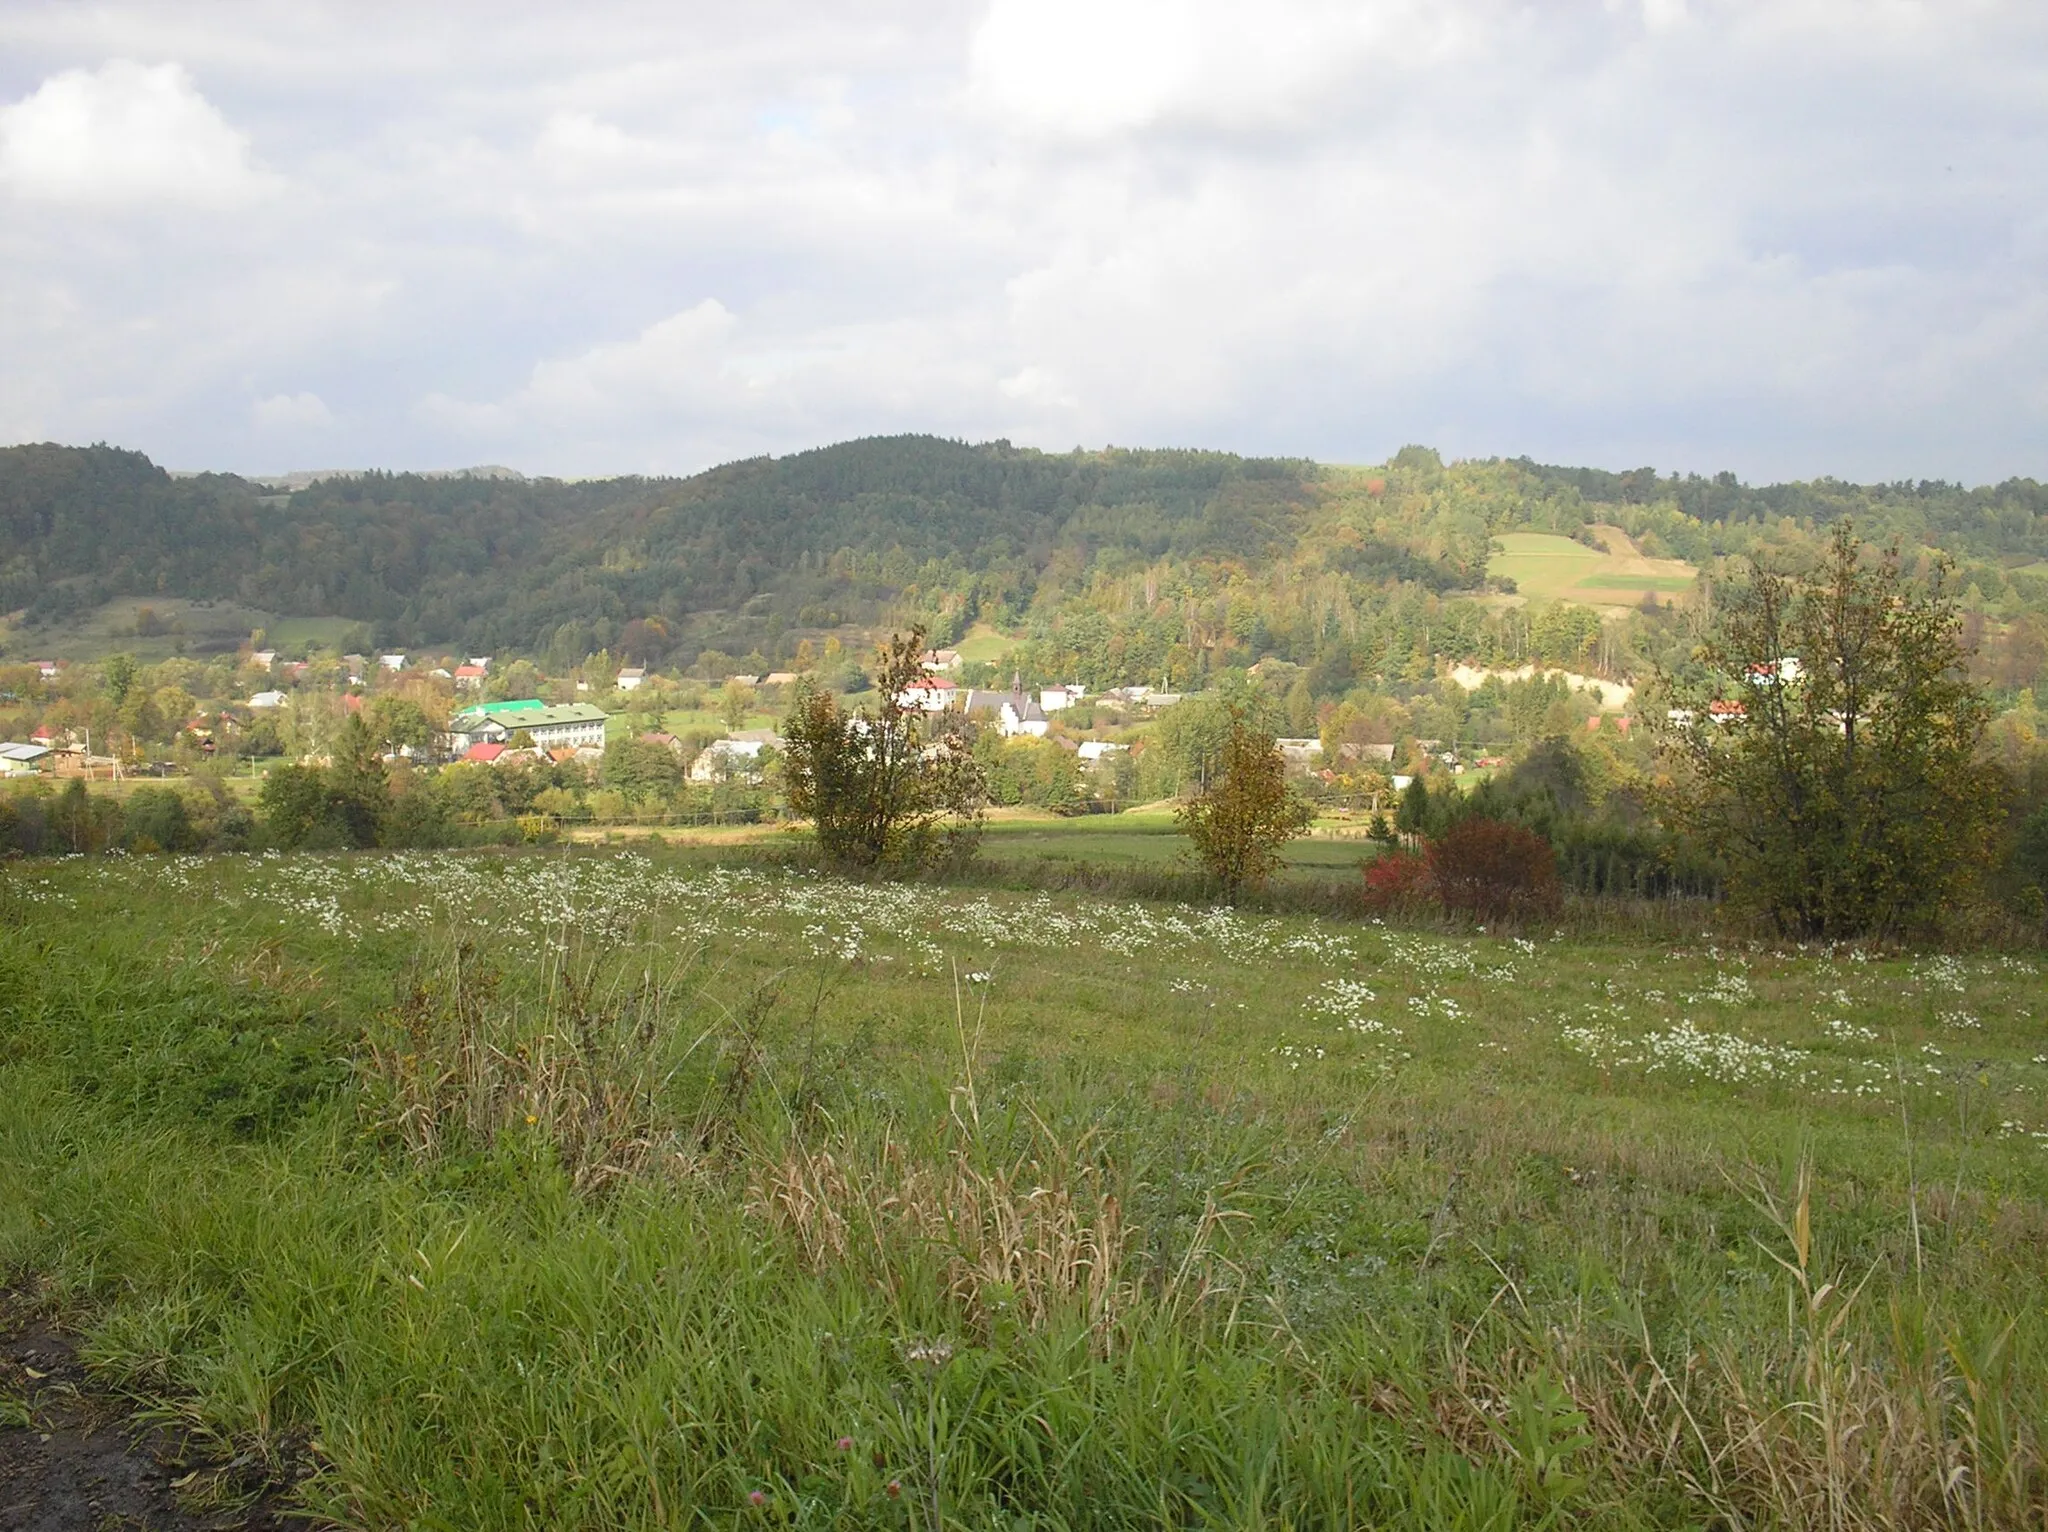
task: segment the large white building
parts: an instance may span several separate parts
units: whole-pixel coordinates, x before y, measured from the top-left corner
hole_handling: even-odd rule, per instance
[[[550,705],[535,699],[484,704],[454,715],[445,733],[444,745],[450,755],[463,755],[475,744],[508,742],[516,731],[525,734],[538,749],[603,748],[608,717],[604,710],[590,704]]]

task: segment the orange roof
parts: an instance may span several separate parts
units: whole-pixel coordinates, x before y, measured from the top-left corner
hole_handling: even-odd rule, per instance
[[[483,742],[471,746],[464,756],[463,760],[485,763],[495,762],[505,751],[507,747],[503,743]]]

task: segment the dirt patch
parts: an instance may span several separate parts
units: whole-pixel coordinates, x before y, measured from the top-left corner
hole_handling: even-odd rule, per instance
[[[1590,524],[1588,529],[1606,552],[1618,556],[1634,558],[1642,557],[1640,548],[1623,528],[1609,524]]]
[[[285,1489],[251,1460],[220,1461],[183,1433],[137,1421],[134,1404],[96,1388],[77,1357],[75,1342],[19,1295],[0,1292],[0,1527],[10,1532],[284,1532],[304,1532],[308,1523],[285,1512]]]

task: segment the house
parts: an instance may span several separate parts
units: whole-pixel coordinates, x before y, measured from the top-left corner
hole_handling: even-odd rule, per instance
[[[768,730],[749,730],[711,743],[692,762],[687,774],[690,782],[711,783],[738,779],[757,784],[762,779],[760,757],[765,750],[781,748],[783,740]]]
[[[640,742],[661,747],[679,755],[685,749],[682,740],[671,733],[660,731],[649,731],[640,735]]]
[[[1308,766],[1314,758],[1323,754],[1323,746],[1320,738],[1279,738],[1275,743],[1285,761],[1291,765]]]
[[[1338,755],[1341,760],[1375,761],[1390,764],[1394,758],[1395,746],[1391,743],[1373,743],[1345,742],[1339,745]]]
[[[453,676],[455,688],[459,691],[480,691],[488,674],[485,666],[472,661],[457,667]]]
[[[1039,695],[1040,708],[1048,714],[1066,709],[1084,700],[1085,691],[1078,685],[1063,686],[1043,688]]]
[[[50,746],[29,742],[0,742],[0,773],[9,776],[34,775],[52,753]]]
[[[491,656],[473,656],[467,658],[466,664],[477,667],[481,671],[487,673],[492,660]]]
[[[267,690],[257,693],[249,699],[248,706],[258,709],[273,709],[288,705],[289,701],[287,694],[278,690]]]
[[[1079,743],[1076,754],[1080,760],[1093,763],[1106,760],[1115,754],[1128,751],[1128,747],[1123,744],[1099,740],[1090,740]]]
[[[506,754],[508,746],[498,742],[481,742],[469,747],[460,758],[465,761],[486,764],[495,764]]]
[[[53,679],[57,676],[59,669],[59,662],[52,660],[41,660],[36,663],[39,676],[44,681]]]
[[[340,659],[349,685],[361,685],[368,666],[367,658],[360,654],[345,654]]]
[[[507,743],[515,731],[523,731],[535,747],[545,751],[584,747],[603,748],[608,715],[598,707],[582,703],[550,705],[535,698],[483,704],[455,714],[444,733],[444,746],[450,754],[463,754],[476,743]]]
[[[1004,736],[1028,735],[1042,738],[1048,731],[1049,721],[1038,702],[1022,691],[999,692],[979,689],[969,689],[964,710],[971,716],[978,714],[994,714]]]
[[[1772,662],[1759,662],[1748,666],[1748,678],[1751,684],[1761,686],[1796,683],[1802,680],[1804,674],[1802,662],[1796,657],[1784,657]]]
[[[404,653],[388,653],[378,656],[378,663],[383,669],[394,672],[403,670],[407,657]]]
[[[39,725],[29,736],[30,742],[47,746],[54,746],[56,742],[56,733],[49,725]]]
[[[622,668],[617,674],[615,682],[616,689],[623,692],[635,690],[645,683],[647,676],[646,670],[641,667]]]
[[[776,671],[767,674],[763,678],[762,684],[768,686],[785,686],[795,684],[799,678],[798,673],[789,671]]]
[[[250,663],[261,668],[267,672],[273,669],[277,656],[277,651],[269,649],[253,651],[250,657]]]
[[[298,681],[309,668],[308,662],[300,661],[290,661],[274,667],[287,681]]]
[[[1743,703],[1735,701],[1713,701],[1708,704],[1707,712],[1710,721],[1722,725],[1739,722],[1746,718],[1746,707]]]
[[[957,684],[949,679],[936,676],[928,676],[921,680],[910,683],[897,698],[897,706],[904,711],[942,712],[948,708],[958,694]]]
[[[930,672],[950,672],[958,669],[962,661],[957,650],[951,649],[932,649],[925,652],[921,661],[925,669]]]

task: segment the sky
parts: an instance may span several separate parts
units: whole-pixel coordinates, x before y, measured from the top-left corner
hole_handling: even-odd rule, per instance
[[[2048,7],[2039,0],[1347,0],[822,0],[574,5],[0,0],[0,442],[108,440],[180,469],[444,468],[495,462],[556,476],[690,472],[724,461],[902,430],[1047,448],[1178,445],[1371,463],[1412,441],[1461,455],[1791,479],[2048,478]]]

